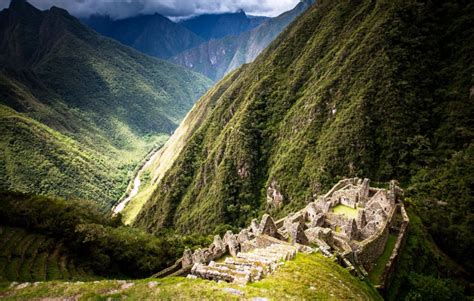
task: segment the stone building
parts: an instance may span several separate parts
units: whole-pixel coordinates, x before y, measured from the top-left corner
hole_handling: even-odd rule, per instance
[[[311,252],[318,251],[327,256],[335,256],[342,265],[361,277],[366,276],[368,271],[372,270],[376,262],[384,250],[390,232],[397,232],[397,243],[389,263],[394,264],[403,242],[409,221],[402,203],[400,200],[403,193],[395,181],[390,182],[390,189],[372,188],[368,179],[351,178],[342,180],[335,185],[329,192],[310,203],[303,209],[275,222],[269,215],[265,214],[260,222],[254,219],[249,227],[241,230],[237,235],[229,231],[222,237],[216,236],[213,243],[206,249],[199,249],[194,251],[186,250],[182,258],[173,266],[156,275],[158,276],[191,274],[195,277],[241,283],[258,280],[276,269],[281,262],[293,258],[297,252]],[[215,262],[226,254],[231,254],[224,262]],[[385,270],[392,270],[392,266],[387,266]]]

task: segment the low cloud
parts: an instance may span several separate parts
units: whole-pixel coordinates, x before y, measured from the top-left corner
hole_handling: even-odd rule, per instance
[[[248,14],[254,15],[275,16],[293,8],[300,0],[193,0],[92,0],[29,0],[30,3],[40,9],[48,9],[53,6],[61,7],[67,10],[72,14],[79,17],[86,17],[92,14],[97,14],[108,15],[115,19],[125,18],[141,14],[149,14],[158,13],[173,18],[184,18],[196,15],[208,13],[214,13],[235,12],[242,9]],[[8,7],[10,0],[0,0],[0,8]]]

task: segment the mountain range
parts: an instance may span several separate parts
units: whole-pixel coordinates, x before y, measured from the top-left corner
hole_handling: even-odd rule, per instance
[[[109,207],[124,193],[128,180],[136,162],[175,128],[200,95],[208,89],[210,81],[204,77],[172,64],[149,57],[110,39],[102,37],[82,24],[64,10],[54,7],[46,11],[40,11],[23,0],[13,0],[9,8],[0,12],[0,119],[2,129],[0,147],[0,189],[73,198],[91,199],[99,202],[105,207]]]
[[[152,56],[163,59],[167,59],[174,56],[183,51],[197,46],[206,40],[181,25],[173,22],[167,18],[159,14],[142,15],[120,20],[113,20],[108,16],[94,15],[88,18],[82,19],[82,22],[101,34],[114,39],[139,51]]]
[[[202,74],[215,81],[219,80],[227,73],[244,64],[252,61],[296,18],[313,4],[315,0],[306,0],[301,2],[293,9],[274,18],[249,16],[243,11],[233,13],[201,15],[185,20],[176,23],[159,14],[149,15],[141,15],[127,19],[114,20],[107,16],[94,15],[88,18],[83,18],[82,22],[101,34],[109,37],[149,55],[168,60],[173,63],[184,66],[191,70]]]
[[[253,299],[404,300],[472,300],[474,228],[474,60],[474,1],[464,0],[307,0],[299,3],[296,8],[275,18],[254,18],[243,13],[202,16],[176,23],[158,14],[118,20],[96,15],[82,22],[61,8],[40,11],[24,0],[12,0],[9,8],[0,11],[0,251],[0,298],[10,299]],[[124,194],[130,179],[142,186],[120,214],[110,210]],[[358,224],[372,225],[373,236],[361,236]],[[357,262],[371,261],[370,270]],[[337,183],[329,200],[327,191]],[[359,201],[371,197],[372,205]],[[153,278],[165,275],[190,277]],[[246,282],[227,283],[240,278]]]
[[[286,27],[315,2],[314,0],[305,0],[298,3],[295,8],[276,17],[266,20],[260,25],[254,29],[243,32],[238,35],[229,36],[203,43],[191,49],[186,50],[170,59],[171,62],[178,64],[205,75],[213,80],[217,81],[233,70],[244,64],[252,62]]]
[[[250,30],[258,26],[270,18],[266,17],[254,16],[248,16],[242,9],[236,13],[212,14],[206,14],[197,16],[180,22],[183,26],[201,37],[207,41],[213,39],[220,39],[229,36],[236,36],[242,33]]]

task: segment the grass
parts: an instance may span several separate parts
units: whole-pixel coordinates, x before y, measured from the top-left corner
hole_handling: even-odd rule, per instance
[[[339,205],[338,205],[333,208],[333,212],[336,214],[345,215],[346,217],[355,219],[357,218],[359,209],[357,208],[355,209],[341,204]]]
[[[388,262],[392,253],[392,252],[397,240],[397,235],[393,234],[390,233],[387,240],[384,250],[382,254],[378,259],[373,269],[370,271],[369,276],[370,281],[375,285],[380,283],[380,278],[381,277],[386,265]]]
[[[160,279],[149,279],[129,281],[135,285],[127,289],[121,289],[121,283],[115,280],[107,280],[96,282],[81,283],[47,282],[20,290],[0,289],[0,297],[5,300],[41,298],[66,298],[75,296],[81,300],[100,300],[110,298],[127,298],[133,300],[192,300],[201,299],[236,300],[242,297],[231,293],[227,290],[231,288],[240,292],[244,298],[249,299],[257,297],[264,297],[270,300],[314,300],[318,299],[331,300],[383,300],[369,283],[360,281],[334,262],[318,254],[298,254],[295,260],[287,262],[274,273],[261,281],[244,286],[198,279],[192,280],[179,277]],[[154,281],[158,283],[156,287],[150,288],[149,283]]]

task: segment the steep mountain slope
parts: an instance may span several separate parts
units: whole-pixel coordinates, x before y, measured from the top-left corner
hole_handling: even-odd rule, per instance
[[[342,176],[368,177],[378,182],[395,178],[400,180],[417,206],[425,206],[424,220],[437,242],[448,241],[452,244],[440,244],[445,251],[470,271],[474,268],[472,259],[473,183],[473,77],[474,5],[471,1],[456,0],[439,2],[410,0],[380,1],[361,0],[357,1],[320,1],[281,34],[254,63],[241,68],[236,77],[229,77],[218,84],[214,91],[200,100],[199,105],[209,107],[193,129],[193,133],[137,217],[135,224],[152,232],[165,228],[172,228],[184,233],[221,231],[223,227],[242,226],[264,210],[280,216],[301,207]],[[430,219],[430,213],[435,214],[440,221]],[[284,204],[277,208],[280,198]],[[443,212],[451,216],[441,218]]]
[[[221,39],[208,41],[192,49],[186,50],[169,60],[173,62],[205,75],[214,80],[219,80],[226,74],[235,69],[243,64],[251,62],[291,23],[295,19],[313,4],[315,0],[306,0],[299,3],[294,9],[274,18],[269,19],[259,26],[249,31],[243,32],[237,36],[229,36]]]
[[[175,23],[163,16],[158,14],[152,15],[143,15],[125,19],[118,20],[114,20],[107,16],[94,15],[81,21],[101,34],[119,41],[124,44],[149,55],[164,59],[170,58],[183,51],[197,46],[205,40],[179,24]]]
[[[198,129],[199,125],[212,109],[211,101],[199,101],[187,115],[180,125],[173,134],[167,141],[163,147],[154,155],[144,172],[142,178],[143,184],[140,186],[138,194],[133,198],[130,201],[123,211],[121,212],[124,218],[124,223],[129,224],[133,222],[145,203],[151,196],[156,186],[161,180],[167,171],[172,165],[186,144],[191,138],[195,131]],[[227,77],[229,78],[222,85],[218,85],[210,89],[204,98],[218,98],[232,83],[240,72],[236,71]]]
[[[210,80],[169,63],[153,59],[111,40],[100,36],[83,25],[64,10],[54,7],[47,11],[38,10],[23,0],[13,0],[9,8],[0,12],[0,137],[0,190],[10,190],[97,200],[107,207],[123,193],[127,184],[127,175],[133,168],[135,163],[151,149],[158,137],[170,133],[197,99],[209,86]]]
[[[248,17],[245,12],[242,10],[236,13],[214,14],[207,14],[198,16],[184,21],[180,23],[191,31],[203,38],[204,40],[219,39],[231,35],[235,36],[252,29],[256,27],[269,18],[263,17]]]

